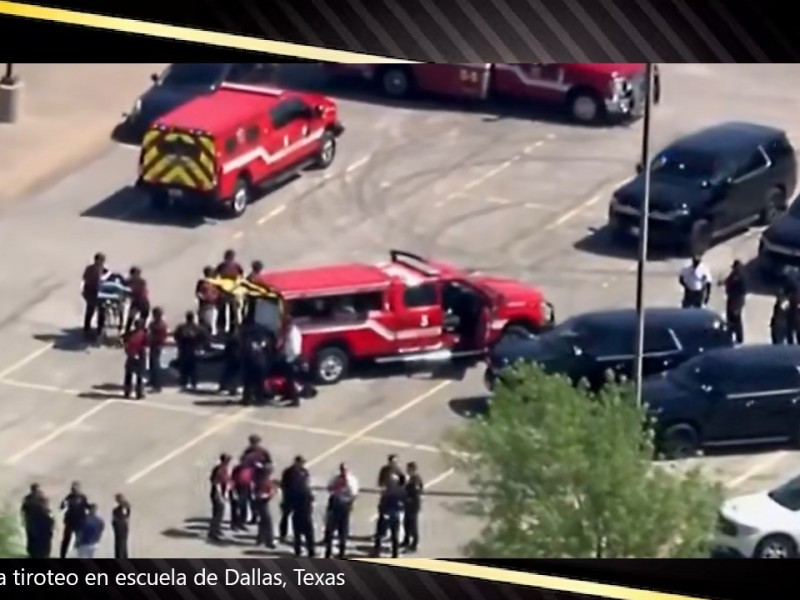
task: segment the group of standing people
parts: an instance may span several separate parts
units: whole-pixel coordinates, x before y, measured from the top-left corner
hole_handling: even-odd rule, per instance
[[[800,279],[796,274],[788,273],[778,283],[769,324],[770,337],[773,344],[800,344]],[[718,284],[724,287],[726,299],[725,317],[736,344],[744,343],[743,313],[749,288],[743,263],[735,259],[728,275]],[[682,304],[683,308],[699,308],[708,304],[714,282],[710,271],[699,257],[694,257],[691,262],[680,273],[680,283],[684,291]]]
[[[59,552],[59,558],[67,558],[74,547],[76,558],[94,558],[105,531],[105,522],[99,514],[97,505],[91,502],[83,492],[79,482],[73,482],[69,492],[60,503],[59,510],[63,513],[62,536]],[[21,512],[26,538],[26,553],[29,558],[51,558],[56,525],[56,520],[52,513],[50,501],[38,484],[34,483],[22,501]],[[118,559],[128,558],[128,545],[131,511],[129,501],[121,494],[117,494],[111,516],[114,545],[114,557]]]
[[[262,444],[260,437],[253,435],[236,464],[230,454],[222,454],[210,474],[211,517],[208,534],[209,540],[216,541],[223,539],[222,529],[226,505],[230,507],[230,529],[234,532],[246,530],[249,524],[257,526],[255,545],[277,549],[271,505],[279,497],[280,517],[277,532],[280,543],[288,543],[289,526],[292,530],[292,544],[295,555],[317,556],[314,511],[316,498],[305,459],[299,455],[276,479],[271,455]],[[373,555],[380,556],[383,540],[389,537],[392,557],[397,557],[402,546],[412,553],[419,545],[419,521],[424,485],[415,463],[409,463],[403,471],[395,455],[391,455],[378,476],[379,497]],[[324,556],[330,559],[335,553],[340,559],[345,557],[350,536],[350,520],[354,504],[360,495],[360,481],[343,462],[324,488],[328,495],[325,511],[323,540]],[[400,539],[401,525],[405,537]]]

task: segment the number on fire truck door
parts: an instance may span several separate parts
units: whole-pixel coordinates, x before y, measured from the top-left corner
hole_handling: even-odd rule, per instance
[[[290,140],[288,135],[284,135],[283,141],[284,147],[288,147],[290,143]]]
[[[421,320],[421,327],[428,327],[429,325],[429,316],[427,315],[422,315]]]
[[[467,69],[460,69],[459,76],[462,82],[469,83],[479,83],[480,79],[478,71]]]

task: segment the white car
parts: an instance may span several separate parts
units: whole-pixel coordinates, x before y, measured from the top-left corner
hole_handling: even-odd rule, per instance
[[[715,554],[748,558],[800,558],[800,475],[773,490],[734,498],[724,502],[720,511]]]

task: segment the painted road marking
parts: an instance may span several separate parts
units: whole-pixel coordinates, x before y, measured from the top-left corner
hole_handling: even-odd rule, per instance
[[[353,163],[348,166],[345,170],[345,174],[350,174],[355,171],[366,165],[371,159],[371,155],[367,155],[357,160]]]
[[[287,204],[283,204],[276,207],[266,215],[262,217],[257,221],[257,225],[261,226],[280,215],[287,210],[288,206]]]
[[[602,194],[598,194],[593,196],[584,202],[563,214],[563,215],[545,227],[545,231],[550,231],[563,225],[588,208],[589,208],[598,202],[603,198]]]
[[[332,447],[316,456],[307,462],[307,466],[310,467],[320,463],[341,450],[363,439],[371,432],[388,422],[413,408],[451,385],[451,381],[444,381],[431,388],[427,391],[417,396],[401,406],[369,424]]]
[[[785,451],[778,451],[763,458],[765,459],[756,461],[752,466],[739,475],[729,480],[724,483],[725,488],[732,490],[737,488],[752,479],[767,472],[792,453]]]
[[[30,353],[9,366],[0,372],[0,379],[3,379],[20,370],[54,348],[54,343],[49,343]]]

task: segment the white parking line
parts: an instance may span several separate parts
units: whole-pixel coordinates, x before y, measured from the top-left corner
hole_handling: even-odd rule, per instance
[[[549,231],[560,227],[572,219],[583,211],[589,208],[601,200],[603,196],[602,194],[596,194],[584,202],[565,213],[555,221],[545,227],[545,231]]]
[[[492,197],[491,196],[486,199],[486,202],[490,204],[501,205],[507,205],[511,203],[511,201],[507,199],[504,198]]]
[[[50,351],[55,346],[52,342],[41,347],[25,356],[1,371],[0,372],[0,379],[4,379],[15,372],[20,370],[40,357]]]
[[[126,481],[126,485],[130,485],[135,483],[161,467],[189,450],[206,439],[239,422],[253,412],[254,408],[243,408],[228,416],[220,419],[217,423],[161,458],[148,465],[130,477]]]
[[[287,204],[283,204],[276,207],[266,215],[262,217],[257,221],[257,225],[261,226],[280,215],[281,214],[286,211],[288,207]]]
[[[350,174],[355,171],[366,165],[371,159],[371,155],[367,155],[357,160],[353,163],[348,166],[345,170],[345,174]]]
[[[731,479],[724,483],[724,487],[730,490],[733,490],[741,486],[745,483],[767,472],[791,454],[790,452],[784,451],[780,451],[769,455],[758,461],[745,471],[739,475]]]
[[[84,422],[107,407],[111,403],[105,402],[96,405],[92,408],[71,421],[55,429],[49,434],[39,439],[10,457],[5,462],[6,465],[14,465],[32,453],[53,441],[62,435],[79,426]]]
[[[307,466],[310,467],[320,463],[345,448],[365,438],[371,432],[388,422],[413,408],[436,394],[451,385],[451,381],[444,381],[431,388],[427,391],[412,399],[398,408],[367,425],[358,431],[332,447],[316,456],[307,462]]]

